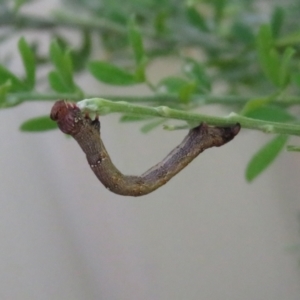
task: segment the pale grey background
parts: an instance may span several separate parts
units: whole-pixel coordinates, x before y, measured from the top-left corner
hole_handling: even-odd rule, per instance
[[[246,183],[244,177],[245,167],[251,156],[268,138],[262,133],[244,130],[235,140],[222,148],[206,151],[164,187],[149,195],[141,198],[121,197],[108,192],[98,181],[90,170],[80,149],[72,139],[68,139],[58,131],[36,134],[25,134],[18,131],[19,124],[27,118],[49,113],[52,103],[35,103],[31,102],[12,109],[0,111],[1,154],[0,159],[1,204],[0,215],[0,300],[100,299],[117,300],[134,299],[179,300],[183,299],[242,300],[298,300],[300,295],[299,252],[292,252],[288,249],[299,242],[297,215],[300,207],[299,194],[300,154],[283,153],[271,168],[251,184]],[[139,174],[160,160],[182,139],[186,132],[168,132],[158,129],[147,135],[141,134],[136,124],[124,125],[118,123],[118,114],[102,117],[102,135],[113,160],[122,171],[129,174]],[[55,6],[55,1],[34,3],[30,8],[30,12],[47,14],[48,10]],[[98,83],[89,77],[77,79],[80,85],[95,91],[99,90]],[[173,62],[161,64],[160,74],[172,72]],[[17,72],[23,73],[17,58],[12,66]],[[102,87],[101,92],[109,93],[108,87]],[[45,36],[45,50],[49,40]],[[16,40],[10,46],[16,49]],[[35,37],[33,32],[28,38]]]

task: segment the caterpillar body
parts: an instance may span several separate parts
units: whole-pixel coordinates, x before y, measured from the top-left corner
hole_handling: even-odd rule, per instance
[[[79,108],[74,103],[70,103],[63,100],[58,100],[52,108],[50,116],[52,120],[56,121],[61,131],[72,136],[77,142],[82,149],[92,170],[105,187],[116,194],[128,196],[141,196],[152,192],[166,183],[186,166],[203,151],[209,148],[222,146],[234,138],[240,130],[240,124],[223,127],[213,127],[203,123],[189,131],[187,135],[179,145],[174,149],[160,162],[141,175],[139,176],[133,176],[123,175],[114,165],[107,151],[101,138],[100,129],[100,122],[98,117],[93,120],[87,115],[83,114]]]

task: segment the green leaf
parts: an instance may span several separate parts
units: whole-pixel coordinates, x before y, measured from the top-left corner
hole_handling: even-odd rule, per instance
[[[213,0],[212,3],[214,6],[215,10],[214,15],[215,13],[214,19],[215,17],[215,22],[218,23],[222,20],[227,3],[227,0]]]
[[[193,95],[197,88],[197,86],[196,82],[190,82],[183,86],[182,86],[179,92],[179,98],[181,101],[181,102],[186,104],[190,102],[191,96]]]
[[[7,69],[4,66],[0,65],[0,85],[4,84],[8,81],[12,82],[11,83],[11,88],[9,89],[13,92],[27,91],[28,89],[21,80],[12,73]]]
[[[140,31],[133,17],[129,21],[128,27],[128,31],[129,39],[131,45],[134,52],[134,54],[137,67],[138,66],[142,63],[145,58],[145,54],[143,44],[142,36]]]
[[[298,30],[291,33],[287,34],[281,38],[276,40],[276,45],[280,47],[293,46],[298,46],[298,45],[300,42],[300,31]]]
[[[53,90],[57,92],[64,93],[70,92],[70,91],[68,87],[63,80],[60,74],[56,71],[50,71],[48,75],[48,80],[50,85]]]
[[[74,91],[76,88],[74,84],[73,77],[73,73],[72,60],[71,56],[70,51],[63,51],[59,45],[58,44],[56,40],[53,40],[50,46],[50,57],[52,62],[55,66],[57,71],[60,75],[62,80],[63,80],[65,85],[67,86],[69,91]]]
[[[295,118],[285,110],[282,108],[275,106],[260,106],[245,113],[244,116],[251,118],[256,119],[273,122],[282,122],[280,123],[293,121]]]
[[[90,32],[83,29],[81,33],[81,44],[79,49],[72,46],[69,40],[64,36],[58,33],[54,34],[50,47],[50,53],[52,57],[50,56],[51,60],[55,67],[59,69],[63,61],[63,57],[66,52],[69,52],[72,60],[72,70],[76,69],[75,65],[82,64],[81,60],[85,58],[86,53],[89,51],[90,43]],[[60,63],[58,58],[61,59]],[[79,62],[77,61],[79,58]]]
[[[278,52],[275,48],[271,48],[269,52],[269,56],[266,64],[265,65],[266,74],[268,75],[270,80],[272,81],[274,85],[280,87],[280,58]]]
[[[20,129],[21,131],[28,132],[38,132],[43,131],[52,130],[57,128],[57,124],[51,120],[49,116],[48,115],[46,116],[42,116],[33,118],[28,120],[21,124]]]
[[[281,61],[279,73],[279,81],[280,87],[284,88],[289,83],[290,77],[290,64],[292,56],[294,55],[296,51],[293,48],[289,47],[287,48],[286,48],[283,54],[282,60]]]
[[[147,133],[151,131],[159,126],[165,122],[167,120],[161,119],[157,120],[156,120],[152,122],[148,123],[141,127],[141,129],[140,129],[142,133]]]
[[[272,14],[271,19],[271,26],[272,34],[275,38],[279,36],[281,28],[282,28],[283,23],[285,15],[284,11],[282,7],[275,7],[275,8]]]
[[[146,57],[145,56],[145,60],[141,62],[137,67],[136,65],[135,76],[135,80],[140,83],[145,82],[146,78],[146,74],[145,72],[147,61]]]
[[[161,80],[158,84],[157,87],[158,92],[165,94],[179,94],[180,90],[188,84],[188,81],[185,79],[179,77],[171,76]]]
[[[63,60],[63,52],[57,41],[58,40],[53,40],[51,44],[50,45],[50,57],[52,62],[58,70],[61,69],[64,63]]]
[[[266,169],[275,159],[279,154],[283,148],[287,141],[288,137],[287,135],[280,135],[278,136],[277,136],[260,149],[252,158],[248,164],[246,171],[246,177],[247,181],[251,182],[254,179]]]
[[[0,86],[0,107],[5,107],[6,105],[5,106],[7,92],[11,89],[11,81],[9,80],[7,81],[3,84]]]
[[[280,77],[280,62],[278,53],[273,47],[274,42],[273,39],[271,29],[269,25],[264,24],[260,27],[259,32],[257,38],[257,49],[261,66],[267,78],[276,86],[280,86],[279,75]]]
[[[245,44],[251,44],[254,42],[255,38],[255,36],[253,32],[253,28],[250,26],[246,24],[241,22],[242,21],[237,21],[232,25],[231,32],[232,36],[234,37]]]
[[[292,76],[292,79],[295,84],[299,87],[300,87],[300,72],[296,72],[298,73],[294,73]]]
[[[185,79],[179,77],[175,77],[172,76],[165,78],[158,83],[157,88],[156,88],[159,93],[164,94],[177,94],[181,102],[186,104],[190,101],[191,97],[197,89],[197,83],[194,79],[194,81],[188,81]]]
[[[300,146],[292,145],[287,145],[287,151],[294,152],[300,152]]]
[[[245,116],[261,107],[265,106],[271,102],[276,98],[277,94],[277,93],[268,97],[264,97],[251,99],[246,103],[240,113],[241,115],[245,115]]]
[[[72,59],[72,63],[74,70],[79,71],[80,71],[85,68],[86,63],[91,53],[92,45],[91,33],[87,30],[83,30],[82,35],[82,43],[79,50],[74,50],[70,52],[70,54]]]
[[[101,61],[93,61],[88,64],[88,68],[91,74],[98,80],[108,84],[115,85],[132,85],[138,83],[135,77],[135,76],[120,68],[107,62]]]
[[[156,35],[161,35],[166,32],[167,26],[166,27],[166,22],[168,15],[166,11],[158,11],[154,19],[154,26]]]
[[[181,130],[186,129],[184,130],[189,129],[190,129],[194,127],[197,127],[195,126],[191,127],[187,124],[177,125],[171,125],[165,124],[164,126],[163,124],[163,129],[168,131]]]
[[[207,32],[208,31],[209,31],[207,26],[206,21],[203,16],[199,13],[199,11],[194,8],[196,7],[190,6],[189,6],[186,11],[187,17],[189,22],[195,27],[201,31]]]
[[[73,74],[72,58],[71,57],[70,51],[66,51],[63,56],[63,60],[64,64],[63,65],[63,70],[60,70],[60,72],[62,75],[67,84],[71,87],[74,87]]]
[[[36,64],[34,54],[32,50],[26,41],[24,37],[20,37],[18,44],[19,51],[21,55],[26,74],[25,83],[31,91],[34,87],[35,83],[35,74]]]
[[[205,70],[204,66],[195,60],[191,58],[185,58],[183,68],[183,70],[187,77],[197,82],[197,91],[205,93],[211,90],[211,83],[210,79]]]

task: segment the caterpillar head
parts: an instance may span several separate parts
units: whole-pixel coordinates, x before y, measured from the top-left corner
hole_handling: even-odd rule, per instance
[[[67,134],[73,135],[79,132],[81,127],[83,118],[82,114],[80,110],[76,105],[76,104],[68,102],[64,100],[58,100],[53,106],[50,114],[50,118],[55,121],[56,121],[61,131]]]

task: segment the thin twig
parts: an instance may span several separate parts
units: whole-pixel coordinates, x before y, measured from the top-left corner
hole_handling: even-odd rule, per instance
[[[137,115],[153,116],[171,119],[175,119],[189,121],[205,122],[211,125],[222,126],[231,125],[235,123],[240,123],[243,128],[258,130],[267,133],[279,134],[300,135],[300,125],[265,121],[249,118],[233,113],[232,113],[225,117],[212,116],[172,109],[166,106],[151,107],[136,105],[123,101],[115,102],[100,98],[92,98],[83,100],[77,103],[80,109],[89,112],[97,113],[101,115],[117,112],[122,113],[129,113]]]
[[[74,101],[78,101],[83,98],[81,94],[75,93],[48,93],[26,92],[20,93],[10,93],[7,95],[8,101],[12,98],[14,102],[47,100],[55,101],[58,99],[66,99]],[[241,105],[246,104],[249,100],[254,99],[264,98],[264,96],[249,96],[227,95],[223,95],[221,96],[208,94],[206,95],[194,95],[191,99],[191,101],[196,103],[203,104]],[[108,99],[114,101],[124,101],[134,103],[140,102],[141,103],[153,103],[157,102],[172,103],[177,103],[180,101],[178,95],[164,94],[157,94],[153,95],[146,95],[142,96],[130,95],[124,95],[120,96],[116,95],[101,95],[101,98]],[[300,105],[300,96],[286,96],[283,98],[279,97],[273,100],[272,103],[277,104],[284,106]],[[87,95],[86,98],[95,98],[99,96],[93,95]]]

